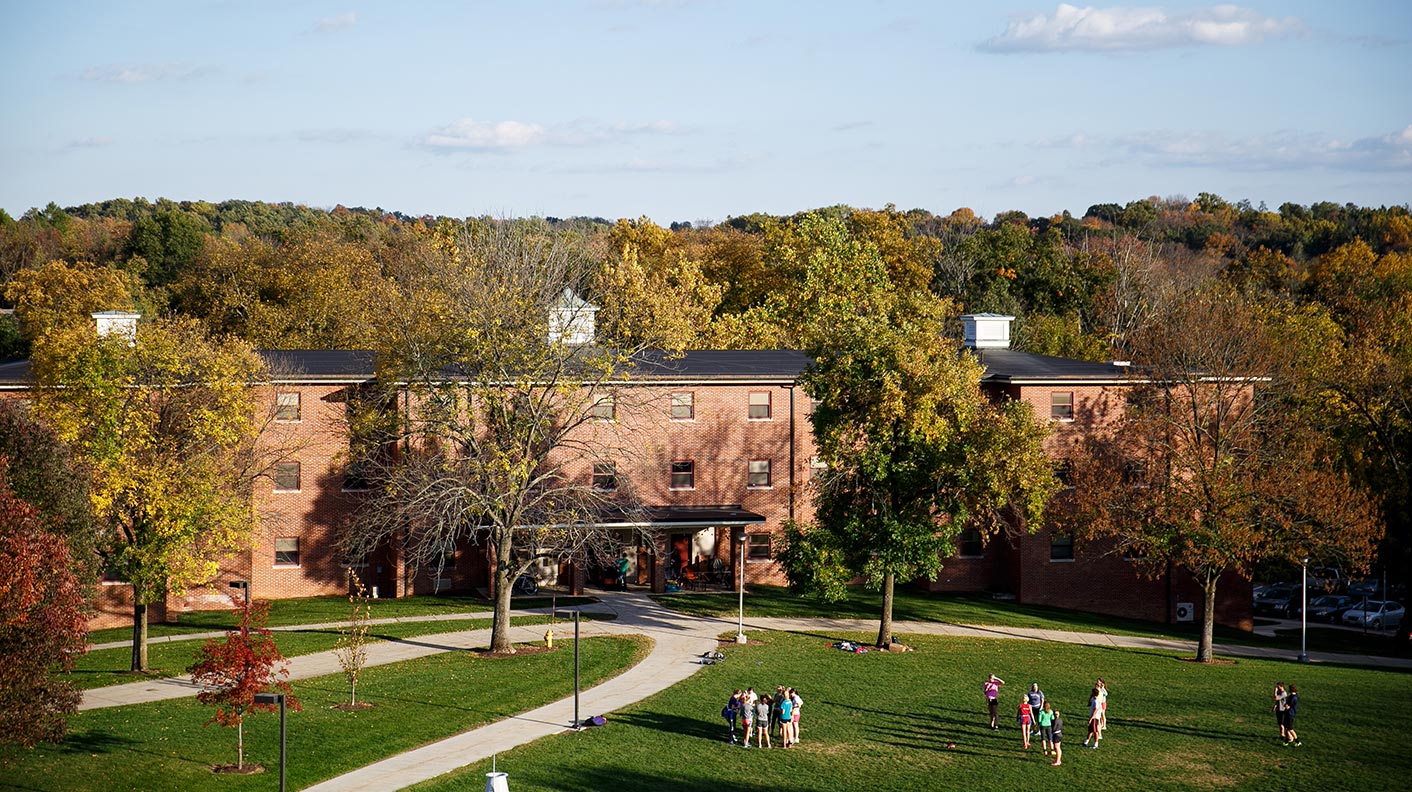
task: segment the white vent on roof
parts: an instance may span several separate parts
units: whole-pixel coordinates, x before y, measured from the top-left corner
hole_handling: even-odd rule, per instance
[[[579,297],[572,288],[566,287],[560,298],[550,310],[547,342],[551,344],[560,343],[571,345],[592,344],[595,337],[595,316],[598,308]]]
[[[135,344],[137,329],[137,323],[141,316],[140,313],[110,310],[97,312],[91,314],[95,321],[98,336],[119,335],[126,337],[130,346]]]
[[[1010,345],[1010,323],[1014,320],[1013,316],[990,313],[960,315],[964,330],[963,341],[966,348],[979,349],[992,348],[1007,349]]]

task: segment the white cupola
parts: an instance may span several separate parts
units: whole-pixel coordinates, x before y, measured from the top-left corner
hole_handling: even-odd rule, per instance
[[[965,347],[975,349],[1008,349],[1010,345],[1010,324],[1016,317],[993,313],[965,314],[959,317],[963,324],[963,342]]]
[[[595,315],[599,309],[577,295],[571,287],[566,287],[559,299],[550,309],[548,327],[547,342],[551,344],[560,343],[570,345],[590,344],[594,342],[595,334]]]
[[[92,313],[91,317],[95,320],[97,335],[101,337],[112,335],[125,336],[130,346],[135,344],[138,320],[142,317],[140,313],[112,310]]]

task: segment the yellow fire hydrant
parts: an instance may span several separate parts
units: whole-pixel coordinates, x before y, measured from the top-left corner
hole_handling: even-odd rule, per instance
[[[547,649],[553,649],[553,639],[554,635],[552,629],[547,629],[544,637],[545,643]]]

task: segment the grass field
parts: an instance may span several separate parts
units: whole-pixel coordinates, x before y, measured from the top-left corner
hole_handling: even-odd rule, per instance
[[[420,596],[372,600],[370,604],[371,619],[481,612],[493,610],[493,602],[471,594]],[[320,597],[271,601],[268,625],[273,627],[346,621],[349,615],[349,602],[346,596]],[[234,617],[229,609],[181,614],[178,623],[154,623],[149,625],[149,637],[157,637],[227,629],[234,626]],[[131,639],[131,626],[92,631],[89,635],[89,643],[98,644]],[[548,596],[514,597],[511,606],[518,608],[550,607],[554,600]],[[592,597],[561,597],[556,598],[558,607],[569,607],[598,601]]]
[[[1066,630],[1106,634],[1169,638],[1194,641],[1198,638],[1199,625],[1170,625],[1041,606],[1024,605],[975,594],[921,593],[898,589],[894,602],[894,620]],[[807,618],[821,616],[878,620],[881,608],[881,594],[859,587],[850,588],[847,597],[838,603],[822,603],[816,599],[795,594],[784,587],[750,585],[745,596],[745,616],[753,617]],[[1308,650],[1370,654],[1395,654],[1403,648],[1391,639],[1310,625]],[[732,593],[680,594],[653,596],[664,607],[697,616],[733,617],[737,614],[738,596]],[[1298,649],[1301,638],[1298,631],[1281,631],[1273,639],[1238,630],[1217,626],[1215,630],[1216,641]]]
[[[150,673],[141,676],[130,672],[131,647],[95,650],[77,658],[71,679],[78,688],[85,689],[127,683],[143,679],[181,675],[192,662],[204,641],[194,640],[177,642],[149,644]],[[493,624],[490,619],[445,620],[372,625],[369,630],[370,641],[399,639],[450,632],[488,628]],[[333,649],[341,635],[335,627],[294,631],[277,631],[273,633],[274,640],[286,658]],[[513,616],[511,621],[514,626],[549,624],[549,616]],[[607,619],[610,615],[585,613],[584,620]]]
[[[552,652],[505,659],[479,659],[459,651],[368,669],[359,685],[359,700],[377,703],[374,708],[356,711],[332,710],[330,706],[347,701],[347,683],[341,675],[296,682],[292,686],[305,711],[289,714],[289,789],[298,789],[402,751],[571,695],[573,651],[562,647]],[[0,789],[58,791],[77,790],[142,790],[146,792],[188,792],[192,790],[277,790],[278,772],[250,776],[212,775],[210,766],[236,761],[236,732],[216,725],[203,726],[213,712],[189,699],[82,712],[70,720],[71,735],[64,743],[32,750],[0,746]],[[649,640],[637,637],[586,638],[581,648],[584,686],[594,685],[634,665],[651,648]],[[278,770],[278,715],[253,715],[245,726],[247,759]]]
[[[1397,748],[1412,701],[1407,674],[1251,660],[1204,667],[1164,653],[1017,641],[918,638],[916,653],[851,655],[826,647],[823,638],[785,633],[752,633],[761,644],[726,648],[727,660],[611,718],[606,727],[542,740],[498,757],[514,792],[623,789],[722,790],[967,790],[1009,792],[1020,789],[1165,790],[1309,790],[1313,792],[1405,790],[1412,775],[1412,754]],[[804,698],[801,746],[787,750],[746,750],[728,745],[719,711],[733,688],[773,689],[776,684],[794,685]],[[1064,766],[1050,767],[1038,748],[1022,751],[1013,713],[1020,691],[1037,680],[1066,717]],[[1298,724],[1304,746],[1282,747],[1270,708],[1270,690],[1276,680],[1295,683],[1302,693]],[[1110,690],[1110,729],[1099,750],[1082,749],[1085,705],[1095,676],[1104,676]],[[987,728],[980,683],[989,671],[1003,677],[1001,731]],[[415,788],[422,791],[481,789],[488,761]]]

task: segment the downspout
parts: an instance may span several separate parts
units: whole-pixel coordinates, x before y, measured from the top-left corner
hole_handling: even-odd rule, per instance
[[[788,515],[791,522],[795,520],[796,474],[796,445],[795,386],[792,384],[787,386],[789,391],[789,481],[790,491],[788,505]]]

